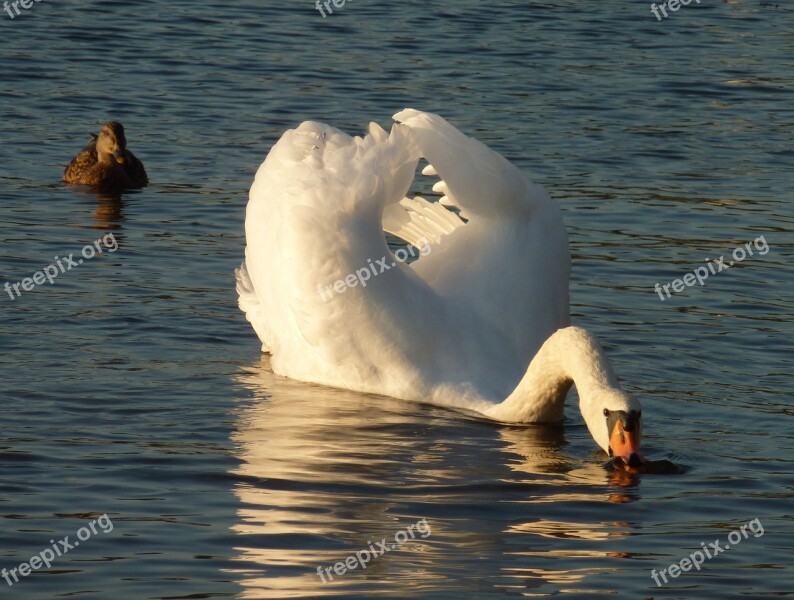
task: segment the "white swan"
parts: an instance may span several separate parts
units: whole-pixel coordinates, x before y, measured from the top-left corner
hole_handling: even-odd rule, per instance
[[[475,409],[496,420],[511,422],[560,422],[566,393],[575,382],[580,398],[580,411],[598,446],[634,466],[640,464],[641,405],[622,391],[601,347],[589,332],[570,325],[568,289],[570,254],[561,212],[542,187],[532,183],[501,155],[463,134],[439,116],[408,109],[397,114],[390,135],[373,122],[366,137],[351,137],[327,125],[308,121],[284,134],[261,165],[251,189],[246,218],[246,258],[236,275],[239,304],[256,331],[276,373],[297,379],[359,391]],[[422,173],[442,178],[433,189],[446,195],[437,203],[405,198],[421,156],[430,164]],[[384,230],[420,248],[422,256],[408,266],[388,249]]]

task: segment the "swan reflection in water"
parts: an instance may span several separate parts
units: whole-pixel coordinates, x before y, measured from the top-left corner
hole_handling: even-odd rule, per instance
[[[592,557],[621,557],[611,547],[614,540],[631,535],[626,522],[592,519],[577,507],[584,503],[604,505],[633,499],[635,480],[611,480],[599,457],[572,458],[563,451],[566,443],[562,427],[497,425],[472,413],[314,385],[273,375],[266,355],[261,360],[236,378],[253,400],[241,404],[233,439],[240,462],[235,493],[240,501],[235,531],[240,567],[235,570],[248,598],[314,597],[364,591],[386,593],[406,589],[472,593],[467,577],[474,571],[493,578],[491,585],[534,589],[583,581],[591,575],[616,570],[614,562],[594,570]],[[331,566],[382,538],[393,540],[395,534],[426,517],[433,535],[413,538],[397,549],[372,560],[364,570],[356,569],[323,585],[316,568]]]

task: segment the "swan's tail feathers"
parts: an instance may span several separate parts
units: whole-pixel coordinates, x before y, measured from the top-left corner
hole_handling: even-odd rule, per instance
[[[262,342],[262,350],[265,352],[271,352],[272,346],[270,339],[269,329],[266,325],[264,314],[246,265],[246,261],[243,261],[239,269],[235,269],[236,283],[236,288],[238,295],[238,303],[239,307],[245,314],[247,319],[252,325],[255,331]]]
[[[518,212],[531,212],[538,204],[549,200],[548,195],[543,188],[532,183],[518,169],[502,156],[478,141],[463,134],[440,116],[411,109],[406,109],[394,115],[394,120],[408,127],[421,154],[430,164],[427,174],[438,174],[442,180],[434,186],[433,190],[443,194],[442,204],[457,207],[464,218],[474,215],[501,215]]]
[[[417,195],[414,199],[405,198],[397,204],[388,205],[384,211],[383,226],[385,231],[394,235],[417,247],[422,247],[428,244],[432,246],[438,245],[443,237],[465,224],[463,220],[453,212],[438,203],[432,203]]]

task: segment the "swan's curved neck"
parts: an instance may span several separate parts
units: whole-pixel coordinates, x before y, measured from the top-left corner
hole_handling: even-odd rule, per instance
[[[505,401],[487,411],[487,415],[500,420],[514,422],[556,422],[562,420],[565,398],[572,384],[576,385],[581,402],[585,403],[598,390],[620,387],[603,350],[593,335],[580,327],[567,327],[557,331],[548,338],[531,362],[527,371],[516,388]]]

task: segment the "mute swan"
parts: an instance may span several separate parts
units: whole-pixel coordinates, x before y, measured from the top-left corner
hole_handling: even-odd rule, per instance
[[[148,178],[142,162],[130,151],[126,149],[126,138],[122,124],[117,122],[106,122],[97,137],[92,133],[92,139],[88,144],[66,167],[63,178],[67,184],[96,186],[106,190],[122,190],[128,188],[145,187],[148,183]]]
[[[542,187],[533,183],[502,156],[460,132],[438,115],[407,109],[397,113],[390,135],[373,122],[366,136],[353,138],[327,125],[308,121],[282,135],[258,170],[247,207],[245,260],[236,272],[240,306],[272,358],[272,370],[288,377],[357,391],[468,408],[502,422],[554,422],[562,420],[564,401],[571,384],[577,385],[582,416],[599,447],[633,467],[644,463],[639,451],[641,428],[640,404],[621,389],[597,340],[582,328],[570,326],[568,287],[570,255],[561,212]],[[421,156],[429,163],[422,173],[442,178],[433,189],[444,194],[439,203],[406,197]],[[406,265],[387,247],[384,230],[426,251],[418,260]]]

